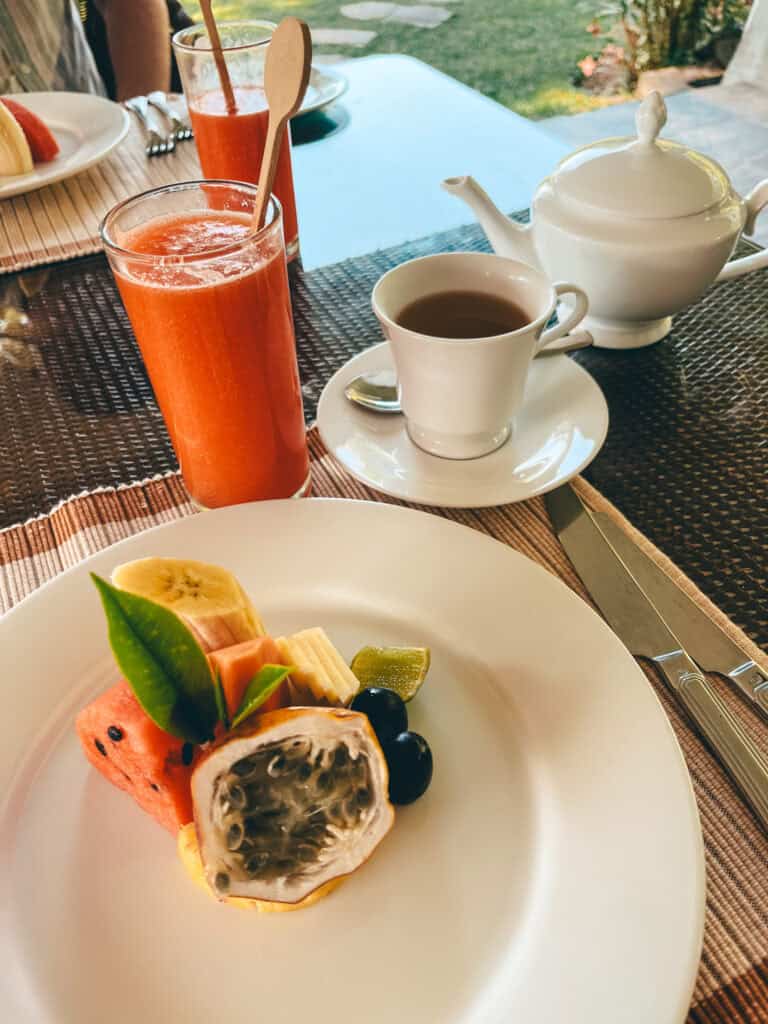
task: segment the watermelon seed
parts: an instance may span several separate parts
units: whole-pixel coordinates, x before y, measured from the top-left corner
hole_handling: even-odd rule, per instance
[[[107,756],[107,752],[105,747],[101,741],[97,737],[94,741],[96,748],[102,756]]]
[[[192,743],[187,742],[182,746],[181,757],[183,765],[188,766],[192,763],[194,752],[194,748]]]
[[[114,725],[110,725],[107,730],[107,734],[109,738],[115,742],[121,741],[124,735],[122,729]]]
[[[152,782],[153,783],[150,783],[151,788],[156,792],[159,792],[159,787],[156,783]]]

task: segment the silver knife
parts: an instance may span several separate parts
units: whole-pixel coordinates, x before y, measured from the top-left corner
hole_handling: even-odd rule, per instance
[[[640,550],[632,539],[606,513],[591,513],[593,519],[640,586],[684,647],[702,670],[719,674],[732,680],[764,713],[768,715],[768,668],[764,668],[753,660],[718,626],[644,553]]]
[[[575,569],[608,623],[632,654],[652,660],[661,672],[671,691],[685,708],[707,740],[712,750],[732,777],[764,828],[768,830],[768,761],[707,681],[609,543],[570,486],[566,485],[545,495],[544,500],[557,534]]]

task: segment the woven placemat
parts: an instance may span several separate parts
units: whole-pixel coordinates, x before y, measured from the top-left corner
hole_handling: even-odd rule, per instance
[[[146,157],[144,132],[133,118],[128,135],[107,158],[95,166],[55,184],[11,198],[0,200],[0,271],[11,271],[101,251],[98,227],[103,217],[117,202],[151,188],[200,177],[201,173],[194,142],[178,143],[173,153],[153,158]]]
[[[592,373],[606,394],[612,419],[605,447],[585,475],[755,640],[768,646],[768,484],[765,423],[768,410],[768,270],[760,272],[713,288],[700,302],[677,317],[673,334],[661,344],[632,352],[584,351],[573,356]],[[104,258],[97,256],[0,278],[0,310],[6,320],[0,350],[0,528],[50,510],[60,499],[101,486],[114,486],[173,471],[177,465]],[[291,277],[300,367],[307,419],[311,422],[324,383],[348,358],[382,338],[370,307],[370,293],[377,276],[401,261],[437,251],[487,249],[481,230],[473,225],[306,273],[292,265]]]
[[[699,807],[705,843],[708,883],[704,948],[689,1018],[690,1024],[757,1024],[768,1019],[768,840],[735,793],[726,775],[681,715],[651,667],[643,666],[672,723],[688,763]],[[106,546],[149,527],[195,513],[178,476],[171,474],[144,484],[86,495],[66,502],[50,515],[0,533],[0,609],[7,609],[46,580]],[[485,510],[430,510],[503,541],[557,575],[583,598],[587,597],[554,534],[541,499]],[[326,452],[314,429],[309,436],[312,459],[313,495],[387,501],[348,477]],[[629,525],[611,504],[581,479],[576,486],[591,506],[612,516],[662,568],[670,568],[663,555]],[[752,737],[764,745],[765,725],[721,679],[709,679]],[[690,581],[681,581],[692,597],[724,628],[735,629],[720,612],[711,607]],[[748,647],[747,639],[735,632],[736,639]]]

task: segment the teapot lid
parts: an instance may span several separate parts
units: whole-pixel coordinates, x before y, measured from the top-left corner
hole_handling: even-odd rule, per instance
[[[642,219],[672,219],[699,213],[721,201],[730,192],[730,182],[724,170],[712,159],[681,144],[656,138],[667,120],[667,110],[660,93],[655,90],[643,100],[636,114],[637,137],[606,139],[581,148],[560,162],[550,179],[552,187],[563,200],[589,207],[597,211]]]

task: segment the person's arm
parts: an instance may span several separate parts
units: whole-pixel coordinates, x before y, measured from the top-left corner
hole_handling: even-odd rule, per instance
[[[109,52],[115,76],[118,101],[158,89],[167,91],[170,83],[170,31],[166,0],[96,0],[96,4],[105,22]]]

